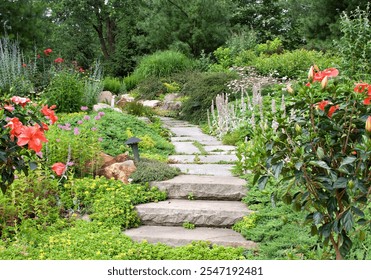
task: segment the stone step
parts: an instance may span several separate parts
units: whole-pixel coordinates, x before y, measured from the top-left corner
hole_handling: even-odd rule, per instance
[[[160,243],[166,244],[173,247],[186,245],[194,241],[207,241],[213,244],[232,247],[243,247],[247,249],[252,249],[257,247],[256,243],[245,239],[238,233],[230,229],[197,227],[194,229],[186,229],[182,227],[162,226],[140,226],[142,227],[126,230],[124,233],[135,241],[141,242],[142,241],[146,241],[153,244]]]
[[[157,182],[151,182],[151,186],[156,186],[162,191],[166,191],[169,198],[182,199],[187,199],[191,198],[205,200],[232,200],[239,201],[247,194],[246,181],[237,177],[215,176],[187,175],[180,175],[169,180]]]
[[[174,145],[176,153],[185,154],[199,154],[202,152],[191,142],[172,142],[173,146]]]
[[[251,213],[244,203],[236,201],[224,201],[202,200],[169,199],[165,201],[142,204],[135,206],[141,220],[144,225],[173,226],[180,226],[185,222],[191,223],[197,226],[208,227],[230,227],[245,216]]]
[[[227,163],[233,163],[237,161],[238,159],[236,155],[184,155],[171,155],[173,156],[169,156],[168,160],[173,163],[194,163],[198,164],[202,163],[221,163],[219,162]]]
[[[233,176],[231,170],[234,166],[231,164],[168,164],[173,167],[177,167],[182,171],[180,172],[192,175],[200,175],[221,176]]]

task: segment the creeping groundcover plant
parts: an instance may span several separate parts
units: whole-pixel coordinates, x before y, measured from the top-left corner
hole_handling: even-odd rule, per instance
[[[54,112],[55,106],[44,105],[40,110],[40,106],[34,103],[28,98],[13,96],[11,99],[1,103],[0,108],[0,124],[1,128],[0,149],[0,186],[3,193],[5,193],[6,189],[15,180],[15,171],[23,171],[26,175],[29,169],[36,169],[37,163],[33,160],[35,152],[39,156],[44,142],[48,141],[45,136],[45,132],[49,129],[48,124],[42,121],[41,116],[48,120],[50,125],[54,124],[58,119]]]
[[[288,116],[279,118],[277,131],[267,143],[266,148],[267,155],[265,167],[254,177],[260,188],[264,188],[270,177],[279,182],[284,189],[284,201],[293,204],[295,210],[308,212],[306,221],[312,225],[311,234],[319,236],[325,247],[334,249],[337,259],[345,258],[351,249],[353,242],[363,242],[370,233],[370,214],[369,198],[371,190],[371,85],[364,82],[356,84],[339,75],[339,71],[333,68],[320,71],[317,66],[312,66],[308,74],[309,81],[293,88],[287,102]]]

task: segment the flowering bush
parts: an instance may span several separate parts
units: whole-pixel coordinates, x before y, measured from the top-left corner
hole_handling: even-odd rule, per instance
[[[46,105],[41,109],[28,98],[23,98],[18,96],[14,96],[9,100],[0,103],[0,124],[2,131],[0,141],[0,185],[3,192],[5,192],[7,187],[13,182],[15,170],[22,171],[27,174],[29,168],[35,169],[37,164],[31,160],[33,153],[40,153],[43,143],[48,141],[45,136],[45,132],[49,129],[48,125],[40,120],[40,115],[49,120],[49,124],[54,124],[58,119],[53,110],[56,106],[51,106],[50,108]]]
[[[338,75],[337,69],[328,69],[321,71],[312,66],[308,75],[309,83],[305,85],[300,85],[294,90],[290,99],[287,103],[287,108],[290,112],[290,116],[278,118],[278,132],[267,142],[266,149],[267,157],[265,168],[256,173],[255,179],[260,188],[264,187],[270,177],[283,182],[284,194],[283,198],[288,203],[292,203],[295,209],[309,212],[306,219],[312,226],[312,234],[318,234],[326,246],[329,242],[335,251],[337,260],[346,257],[352,245],[351,239],[358,238],[362,242],[367,232],[362,226],[370,223],[364,210],[369,202],[369,196],[371,188],[371,140],[368,134],[371,125],[369,120],[371,113],[369,103],[371,87],[367,84],[353,84],[345,79],[333,78]]]

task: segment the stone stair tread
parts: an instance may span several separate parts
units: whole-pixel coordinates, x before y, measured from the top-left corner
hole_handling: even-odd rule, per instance
[[[158,187],[162,191],[166,191],[169,198],[182,198],[186,199],[192,197],[196,199],[233,200],[240,200],[247,194],[246,181],[237,177],[215,176],[191,175],[180,175],[165,181],[150,182],[150,185]]]
[[[185,222],[189,222],[197,226],[216,227],[230,227],[245,216],[251,213],[251,212],[243,202],[235,201],[200,200],[171,199],[163,201],[141,204],[134,206],[143,224],[148,225],[165,225],[170,226],[181,225]]]
[[[238,233],[230,229],[218,228],[197,227],[194,229],[186,229],[182,227],[166,226],[141,226],[138,228],[133,228],[125,231],[124,233],[135,241],[146,241],[153,244],[158,243],[166,244],[173,247],[186,245],[194,241],[208,241],[214,244],[225,246],[238,247],[243,247],[247,249],[257,248],[256,242],[249,241],[244,238]]]
[[[232,163],[237,161],[238,159],[236,155],[185,155],[172,155],[167,159],[171,161],[171,162],[184,163],[212,163],[225,162]]]
[[[227,176],[232,177],[233,175],[231,171],[234,165],[232,164],[170,164],[170,166],[177,167],[181,170],[181,172],[192,175],[201,175],[220,176]]]

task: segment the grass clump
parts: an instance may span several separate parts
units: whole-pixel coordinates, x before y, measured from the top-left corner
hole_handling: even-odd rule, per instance
[[[154,181],[161,181],[170,179],[180,174],[180,169],[172,167],[164,163],[157,160],[142,159],[137,165],[137,170],[131,174],[131,178],[132,178],[134,183],[142,183]]]
[[[113,77],[105,77],[103,81],[103,90],[106,90],[111,92],[115,94],[118,94],[125,91],[125,85],[120,79]]]

